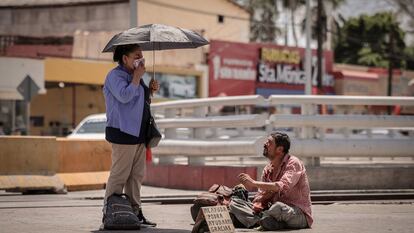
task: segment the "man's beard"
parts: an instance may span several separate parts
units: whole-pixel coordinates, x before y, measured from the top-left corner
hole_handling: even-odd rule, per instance
[[[270,158],[269,155],[270,157],[269,151],[267,147],[264,147],[263,152],[263,156],[270,159]]]
[[[269,152],[268,148],[264,147],[263,152],[263,156],[269,159],[269,160],[273,160],[274,159],[274,155],[273,155],[270,153]]]
[[[263,155],[264,157],[268,157],[268,150],[266,146],[264,146],[263,149]]]

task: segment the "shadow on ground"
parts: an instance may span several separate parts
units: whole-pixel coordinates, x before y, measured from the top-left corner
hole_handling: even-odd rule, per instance
[[[180,229],[172,229],[154,228],[142,228],[139,230],[99,230],[91,231],[91,233],[102,233],[106,232],[121,233],[130,233],[134,232],[145,233],[189,233],[192,231]]]

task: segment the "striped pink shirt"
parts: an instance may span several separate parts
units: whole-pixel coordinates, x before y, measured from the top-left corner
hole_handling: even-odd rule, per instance
[[[265,209],[276,202],[281,202],[291,206],[295,206],[301,209],[306,216],[309,228],[313,222],[311,206],[310,189],[305,167],[301,161],[296,157],[287,154],[284,158],[280,167],[275,169],[273,165],[270,163],[264,168],[262,176],[262,182],[273,182],[280,187],[279,192],[267,191],[259,190],[254,199],[253,202],[255,209]]]

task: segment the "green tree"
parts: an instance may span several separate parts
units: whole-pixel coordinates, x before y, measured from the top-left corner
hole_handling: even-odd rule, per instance
[[[290,24],[294,41],[296,47],[297,45],[298,47],[298,40],[296,32],[296,24],[295,26],[296,18],[295,20],[296,11],[302,6],[306,4],[306,0],[282,0],[282,7],[290,11]]]
[[[409,46],[411,47],[407,47],[404,51],[406,62],[406,69],[413,70],[414,70],[414,46]]]
[[[411,29],[414,29],[414,4],[413,0],[393,0],[394,4],[398,7],[398,14],[402,14],[407,16],[409,18],[409,22],[408,22]],[[413,32],[412,30],[411,32]]]
[[[414,31],[414,4],[413,0],[393,0],[393,2],[397,8],[398,9],[397,14],[403,17],[405,16],[408,20],[408,25],[406,25],[410,28],[406,31],[407,35],[408,33],[412,35],[413,37]],[[410,42],[412,43],[405,49],[404,54],[404,58],[406,61],[406,68],[412,70],[414,70],[414,42]]]
[[[327,17],[330,13],[331,12],[326,12],[325,5],[325,4],[329,3],[332,4],[332,9],[336,9],[342,4],[346,2],[346,0],[323,0],[322,3],[322,9],[321,22],[320,24],[322,28],[322,31],[324,40],[326,40],[327,36],[327,30],[328,26]],[[315,6],[311,8],[311,38],[315,40],[317,39],[318,29],[318,21],[317,6]],[[302,32],[305,33],[306,17],[302,19]],[[305,4],[305,1],[302,3]],[[301,2],[303,1],[298,0]]]
[[[277,36],[281,35],[281,31],[276,22],[279,16],[277,7],[277,3],[280,2],[283,8],[290,11],[290,24],[295,44],[296,46],[298,40],[295,27],[296,25],[296,21],[295,17],[298,9],[306,6],[306,0],[238,0],[237,2],[245,7],[251,13],[250,30],[250,37],[251,41],[266,42],[274,42]],[[312,37],[316,39],[317,23],[317,15],[316,6],[312,10]],[[334,9],[347,0],[323,0],[324,4],[328,2],[332,4]],[[323,28],[326,29],[326,14],[324,9],[323,16]],[[324,30],[325,37],[326,39],[326,30]],[[303,30],[305,24],[303,19]]]
[[[387,67],[389,62],[390,58],[394,59],[394,67],[399,68],[404,67],[405,61],[399,57],[404,53],[405,46],[404,39],[404,34],[392,13],[388,12],[382,12],[371,16],[365,15],[350,19],[344,22],[344,24],[339,30],[339,34],[335,44],[335,61],[339,63],[344,63],[362,65],[366,66]]]
[[[250,40],[257,42],[274,42],[277,36],[280,35],[280,29],[276,26],[276,22],[278,15],[277,6],[274,0],[248,0],[243,3],[248,10],[251,14],[250,27]]]
[[[323,65],[322,63],[323,53],[323,43],[327,40],[328,26],[328,15],[331,12],[327,12],[325,5],[327,4],[331,4],[333,9],[335,9],[341,4],[345,2],[345,0],[317,0],[316,6],[311,9],[311,38],[316,39],[317,41],[317,58],[318,56],[317,65],[318,69],[317,78],[318,93],[322,93],[322,79],[323,73],[322,69]],[[307,18],[305,17],[302,22],[302,31],[306,33],[306,24]]]

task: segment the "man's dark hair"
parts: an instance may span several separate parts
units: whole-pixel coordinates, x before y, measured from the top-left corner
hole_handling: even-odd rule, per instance
[[[276,146],[282,146],[283,148],[284,153],[287,154],[289,152],[290,146],[290,139],[288,135],[284,133],[280,132],[275,132],[270,135],[274,138]]]
[[[123,65],[123,61],[122,59],[123,55],[127,55],[135,50],[140,48],[141,47],[137,44],[130,44],[126,45],[121,45],[117,46],[114,52],[113,56],[113,60],[114,62],[118,62],[121,65]]]

